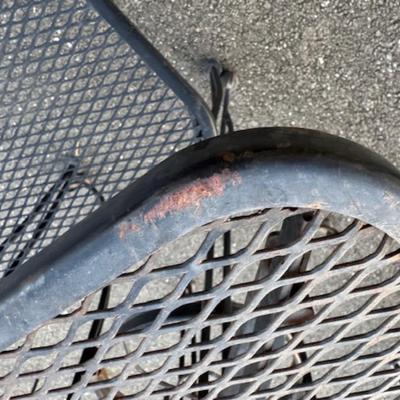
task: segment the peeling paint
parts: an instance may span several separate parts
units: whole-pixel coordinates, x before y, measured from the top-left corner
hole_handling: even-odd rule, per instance
[[[198,208],[204,199],[222,195],[227,184],[236,185],[241,182],[241,177],[237,172],[233,172],[226,168],[222,172],[213,174],[213,175],[207,178],[200,178],[189,184],[188,184],[172,193],[165,196],[149,211],[144,216],[145,223],[153,222],[164,217],[169,213],[194,206]]]
[[[119,238],[122,240],[124,240],[129,232],[136,232],[140,230],[140,228],[137,224],[125,222],[124,222],[120,224],[119,229]]]
[[[316,203],[311,203],[307,205],[308,208],[315,209],[323,209],[327,207],[327,204],[326,203],[318,202],[314,202]]]

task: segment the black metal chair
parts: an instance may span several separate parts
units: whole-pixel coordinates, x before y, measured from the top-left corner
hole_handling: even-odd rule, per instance
[[[233,130],[228,111],[230,74],[211,66],[213,105],[210,109],[124,16],[107,0],[30,2],[10,1],[0,5],[1,58],[0,63],[1,191],[0,368],[0,399],[292,399],[397,399],[400,395],[398,354],[400,297],[399,293],[400,175],[388,162],[361,146],[321,132],[295,128],[262,128],[226,134]]]

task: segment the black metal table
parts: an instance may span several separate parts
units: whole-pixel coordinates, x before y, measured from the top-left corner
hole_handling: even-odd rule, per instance
[[[0,388],[0,399],[291,399],[400,399],[399,370],[399,250],[400,180],[398,172],[383,159],[356,144],[319,132],[295,128],[261,128],[216,137],[215,106],[211,110],[123,15],[109,1],[10,1],[0,4],[0,87],[1,171]],[[217,104],[225,101],[216,89]],[[222,82],[212,81],[215,90]],[[221,120],[230,123],[223,111]]]

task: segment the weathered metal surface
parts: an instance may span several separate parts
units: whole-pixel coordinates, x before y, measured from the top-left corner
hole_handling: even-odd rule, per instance
[[[189,248],[194,254],[180,263],[158,264],[155,255],[113,281],[111,287],[116,293],[125,286],[123,294],[112,297],[110,306],[97,311],[97,294],[90,296],[70,310],[32,334],[17,347],[0,354],[0,361],[14,360],[14,368],[0,380],[4,399],[11,399],[17,391],[23,399],[58,398],[78,399],[93,396],[100,398],[237,399],[309,398],[366,399],[400,394],[396,384],[398,372],[392,361],[397,359],[399,313],[400,303],[394,299],[389,305],[382,302],[398,292],[399,273],[399,250],[394,250],[390,239],[377,229],[351,218],[347,219],[332,213],[293,209],[254,210],[252,215],[234,217],[207,225],[196,231],[203,238]],[[233,232],[245,229],[247,240],[228,256],[209,258],[209,249],[226,230]],[[283,221],[304,217],[304,227],[285,244],[272,240]],[[89,339],[85,326],[100,318],[108,322],[99,337]],[[302,270],[293,270],[294,263],[308,254],[319,254],[318,262],[309,260]],[[206,271],[213,271],[216,280],[210,289],[205,289],[202,282]],[[97,352],[83,364],[78,360],[82,350],[95,348]],[[346,257],[351,250],[368,242],[374,246]],[[221,300],[232,298],[231,312],[223,311]],[[373,280],[377,270],[386,270],[386,281]],[[221,270],[227,263],[233,266],[224,279],[219,278]],[[200,336],[201,330],[210,327],[210,337],[205,341]],[[324,226],[329,220],[330,229],[336,228],[336,233],[328,232]],[[33,362],[38,359],[49,367],[44,369]],[[81,378],[71,384],[77,373]],[[43,345],[43,332],[48,335]],[[370,385],[367,392],[362,385]],[[221,357],[226,349],[229,355]]]
[[[205,178],[197,178],[194,182],[187,184],[171,193],[169,193],[162,197],[144,216],[144,220],[146,223],[153,222],[165,218],[167,214],[182,211],[188,208],[201,207],[203,201],[209,198],[223,195],[227,185],[236,185],[240,183],[241,179],[239,173],[233,172],[228,168],[224,168],[223,170],[213,174],[212,176]]]
[[[396,378],[398,303],[396,298],[399,276],[397,243],[400,239],[399,216],[400,182],[396,170],[366,150],[343,140],[317,132],[294,129],[263,129],[213,139],[178,153],[122,192],[26,265],[0,282],[0,342],[3,349],[30,333],[18,346],[0,354],[0,363],[7,359],[16,360],[12,372],[0,379],[4,399],[12,398],[13,387],[29,381],[31,394],[23,393],[22,398],[78,398],[103,391],[110,400],[120,392],[127,398],[197,398],[229,398],[231,392],[235,398],[332,398],[321,389],[333,390],[335,399],[398,395]],[[187,258],[167,264],[156,264],[157,251],[164,248],[176,249],[189,232],[200,238]],[[44,329],[67,327],[66,335],[56,343],[35,345],[41,334],[31,331],[74,304],[74,308],[48,323]],[[126,284],[129,290],[105,309],[97,310],[98,294],[83,298],[111,282],[111,288]],[[233,233],[256,226],[240,239],[231,253],[210,257],[210,248],[218,249],[218,239],[228,232]],[[304,225],[289,242],[271,239],[288,219],[297,216],[304,218]],[[202,286],[204,274],[211,270],[217,274],[229,264],[231,271],[208,290]],[[76,360],[64,367],[67,353],[81,352],[86,348],[96,348],[94,356],[83,364]],[[24,372],[23,363],[40,356],[50,359],[50,369]],[[106,324],[101,337],[87,338],[81,328],[103,318]],[[266,261],[258,278],[246,275],[246,269]],[[195,338],[205,327],[211,327],[211,338],[206,342]],[[233,299],[230,313],[218,305],[228,298]],[[286,293],[284,302],[270,302],[280,290]],[[254,318],[264,319],[261,331],[253,329],[261,324],[247,324]],[[161,290],[166,279],[172,282],[167,294]],[[350,364],[359,368],[357,375],[345,370]],[[299,258],[304,258],[301,268],[290,268]],[[163,342],[164,335],[178,335],[176,340]],[[250,376],[242,371],[256,367],[260,368]],[[73,386],[70,380],[79,373],[80,378]],[[147,299],[141,301],[143,290],[149,290]],[[320,261],[306,261],[310,253]],[[326,333],[320,338],[314,336],[319,329]],[[65,374],[69,377],[64,385],[59,382]],[[368,390],[359,386],[360,382],[370,385]],[[377,271],[382,271],[385,280],[376,276]],[[247,301],[239,296],[248,293]]]

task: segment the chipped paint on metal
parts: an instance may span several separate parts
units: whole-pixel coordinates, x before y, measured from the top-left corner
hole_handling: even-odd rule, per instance
[[[191,207],[200,207],[201,203],[204,199],[222,195],[227,184],[236,185],[241,182],[241,177],[237,172],[233,172],[227,168],[225,168],[220,173],[216,173],[207,178],[198,178],[193,182],[184,186],[169,194],[164,196],[153,208],[144,215],[144,221],[148,224],[164,217],[169,213]]]
[[[119,238],[122,240],[124,240],[129,232],[137,232],[141,229],[140,228],[137,224],[125,222],[124,222],[119,225]]]
[[[308,208],[315,209],[323,209],[328,206],[327,205],[326,203],[318,202],[314,202],[316,203],[311,203],[307,205]]]

